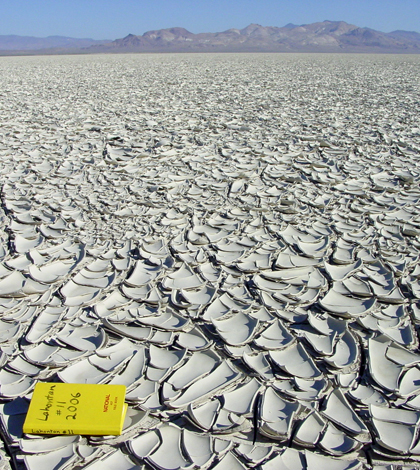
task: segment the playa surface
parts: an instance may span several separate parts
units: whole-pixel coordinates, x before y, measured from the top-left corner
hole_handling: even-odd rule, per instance
[[[0,219],[0,421],[3,444],[0,469],[187,469],[371,469],[381,465],[415,467],[420,463],[419,421],[420,225],[420,56],[313,54],[148,54],[0,58]],[[22,436],[22,424],[34,386],[39,381],[125,384],[130,405],[122,436]]]

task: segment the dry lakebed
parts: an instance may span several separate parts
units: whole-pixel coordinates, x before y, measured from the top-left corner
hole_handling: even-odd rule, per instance
[[[420,120],[420,55],[284,54],[129,54],[125,55],[0,57],[0,393],[1,469],[54,470],[174,470],[178,469],[259,470],[406,470],[420,467]],[[22,434],[22,425],[35,384],[40,381],[126,384],[128,412],[121,436],[39,436]]]

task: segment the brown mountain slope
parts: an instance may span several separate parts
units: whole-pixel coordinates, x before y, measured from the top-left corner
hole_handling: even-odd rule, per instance
[[[420,53],[420,35],[413,33],[404,35],[405,32],[384,33],[367,28],[363,28],[341,21],[324,21],[305,25],[287,25],[283,27],[266,27],[256,24],[252,24],[242,29],[231,29],[222,32],[194,34],[183,28],[174,28],[149,31],[140,36],[131,34],[122,39],[118,39],[107,45],[92,46],[84,50],[88,52],[166,52],[255,51],[291,52],[295,51],[324,52],[402,52]]]
[[[102,44],[79,44],[69,41],[64,45],[60,44],[52,48],[33,47],[33,51],[28,47],[22,48],[21,52],[2,49],[0,39],[0,54],[39,53],[50,54],[81,53],[173,52],[340,52],[385,53],[420,53],[420,34],[415,32],[401,31],[386,33],[367,28],[363,28],[341,21],[324,21],[310,24],[302,25],[287,24],[283,27],[263,26],[256,24],[252,24],[242,29],[231,28],[223,32],[194,34],[184,28],[178,27],[148,31],[142,35],[130,34],[126,37]],[[74,46],[70,50],[69,45]]]

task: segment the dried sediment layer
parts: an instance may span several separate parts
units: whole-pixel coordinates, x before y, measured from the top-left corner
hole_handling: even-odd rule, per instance
[[[370,468],[375,461],[416,466],[420,455],[417,431],[420,408],[418,330],[420,318],[419,233],[420,132],[417,121],[419,57],[250,55],[152,55],[148,56],[8,58],[0,60],[2,91],[0,145],[1,220],[0,317],[0,414],[3,438],[15,460],[30,469],[69,468],[230,468]],[[126,384],[130,406],[124,433],[118,438],[53,437],[28,440],[19,429],[32,389],[38,380]]]

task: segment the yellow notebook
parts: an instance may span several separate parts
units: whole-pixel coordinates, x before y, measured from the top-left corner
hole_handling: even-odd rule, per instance
[[[121,434],[127,407],[124,401],[126,390],[125,385],[49,383],[37,383],[35,387],[23,428],[23,433],[36,434],[60,434],[71,435],[76,434],[99,435],[117,435]]]

